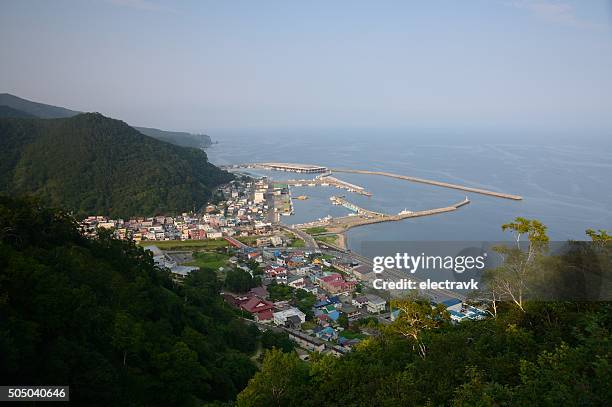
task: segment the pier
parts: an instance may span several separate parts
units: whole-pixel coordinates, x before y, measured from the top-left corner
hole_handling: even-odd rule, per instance
[[[360,207],[340,197],[332,197],[331,199],[338,204],[344,206],[358,214],[333,218],[329,217],[312,222],[301,224],[293,225],[293,227],[300,229],[316,226],[320,226],[328,228],[331,233],[341,233],[351,228],[364,225],[378,223],[393,221],[398,221],[410,218],[429,216],[455,211],[471,202],[467,196],[462,200],[448,206],[416,211],[409,211],[405,210],[395,215],[389,214],[383,214]]]
[[[288,185],[295,186],[331,186],[351,192],[366,196],[371,196],[372,194],[360,186],[352,184],[334,177],[327,175],[325,176],[319,176],[313,179],[295,179],[279,181]]]
[[[334,205],[342,205],[348,209],[353,211],[360,215],[367,217],[382,217],[389,216],[384,214],[362,208],[344,199],[344,197],[332,196],[330,199]]]
[[[431,185],[474,193],[512,200],[522,200],[523,198],[518,195],[509,194],[487,190],[443,182],[414,177],[379,171],[344,169],[332,169],[331,172],[352,173],[361,174],[376,175],[405,180],[413,182]]]
[[[329,172],[327,167],[308,164],[284,163],[262,163],[240,164],[236,165],[228,166],[228,168],[258,168],[271,170],[291,172],[302,173],[325,173]]]
[[[345,189],[353,190],[351,192],[361,193],[369,196],[372,194],[360,192],[363,188],[332,177],[331,173],[350,173],[383,176],[418,183],[453,189],[500,198],[519,201],[523,199],[522,196],[466,186],[444,182],[380,171],[349,169],[333,169],[321,166],[306,164],[276,163],[251,163],[249,164],[239,164],[221,167],[225,169],[255,168],[302,173],[318,173],[323,174],[312,180],[303,180],[302,185],[314,184],[312,185],[320,185],[324,183],[320,179],[334,179],[337,186],[344,185]]]

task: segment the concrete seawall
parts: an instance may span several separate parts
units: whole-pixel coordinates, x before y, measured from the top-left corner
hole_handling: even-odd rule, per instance
[[[343,169],[329,169],[333,172],[350,173],[374,175],[384,176],[413,182],[431,185],[474,193],[512,200],[522,200],[523,198],[518,195],[509,194],[465,186],[443,182],[431,180],[408,176],[378,171]]]

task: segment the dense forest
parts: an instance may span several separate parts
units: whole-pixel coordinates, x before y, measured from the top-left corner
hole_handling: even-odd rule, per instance
[[[8,106],[0,104],[0,118],[33,118],[37,117],[26,112],[18,110]]]
[[[211,195],[211,190],[219,184],[229,181],[233,176],[209,163],[205,152],[198,149],[179,147],[145,136],[122,121],[111,119],[95,113],[89,113],[61,119],[44,119],[6,118],[0,119],[0,192],[23,195],[28,194],[37,195],[50,204],[74,211],[78,215],[142,216],[200,209]]]
[[[212,144],[211,138],[205,134],[194,134],[185,132],[167,131],[154,128],[140,127],[133,127],[143,134],[166,142],[185,147],[202,148],[210,147]]]
[[[0,93],[0,117],[24,117],[50,119],[55,118],[67,118],[75,116],[82,113],[82,112],[72,110],[57,106],[27,100],[8,93]],[[146,136],[180,146],[197,148],[199,149],[208,147],[213,143],[208,135],[202,134],[193,134],[185,132],[169,131],[146,127],[133,127]]]
[[[205,401],[230,401],[246,384],[256,368],[247,355],[255,350],[258,330],[235,317],[234,312],[223,303],[219,294],[220,285],[213,271],[202,270],[191,274],[181,286],[173,283],[168,272],[155,267],[150,254],[132,243],[115,239],[104,233],[94,240],[82,237],[71,217],[62,212],[47,210],[34,200],[18,200],[0,197],[0,384],[16,384],[71,385],[71,401],[79,404],[110,405],[201,406]]]

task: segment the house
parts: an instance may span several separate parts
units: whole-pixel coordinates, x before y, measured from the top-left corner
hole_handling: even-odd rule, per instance
[[[206,235],[208,239],[218,239],[222,238],[222,232],[214,230],[209,232]]]
[[[305,314],[298,309],[294,307],[289,308],[281,311],[275,312],[273,317],[275,325],[286,325],[288,319],[292,316],[297,316],[301,322],[301,323],[305,322]]]
[[[264,260],[263,259],[261,255],[261,253],[257,252],[249,252],[251,253],[247,253],[247,259],[252,261],[253,260],[254,260],[260,263]]]
[[[349,349],[347,349],[341,346],[335,345],[331,346],[327,346],[329,347],[327,349],[330,354],[336,356],[341,356],[346,354],[349,353]]]
[[[185,266],[177,265],[170,268],[171,273],[177,278],[182,280],[183,279],[191,272],[199,270],[199,267],[189,266]]]
[[[366,305],[368,312],[373,313],[377,313],[385,311],[386,307],[386,301],[380,297],[372,294],[366,294],[366,297],[368,301]]]
[[[287,328],[294,329],[300,329],[301,325],[304,321],[302,321],[299,315],[290,315],[286,320],[285,325]]]
[[[315,310],[315,315],[319,320],[323,321],[337,321],[340,316],[340,311],[339,311],[332,305],[327,305],[325,306]],[[325,315],[325,318],[320,317],[320,315]]]
[[[456,311],[460,311],[462,309],[462,305],[463,305],[461,300],[455,298],[451,298],[449,299],[444,301],[440,304],[444,305],[449,312],[452,310]]]
[[[240,295],[227,292],[222,292],[221,295],[227,303],[228,303],[240,309],[242,304],[247,302],[248,300],[252,298],[252,296],[247,294],[248,295]]]
[[[317,338],[311,337],[299,331],[290,330],[288,333],[290,339],[295,342],[301,347],[306,349],[310,351],[314,351],[321,352],[325,350],[325,346],[324,342]]]
[[[256,246],[261,247],[263,247],[270,246],[271,241],[269,240],[271,239],[266,237],[256,238]]]
[[[265,299],[267,298],[269,294],[267,288],[264,286],[253,287],[249,292],[249,293],[260,298]]]
[[[191,229],[193,230],[189,230],[189,238],[193,240],[204,240],[207,238],[207,234],[205,230],[197,229]]]
[[[330,296],[328,299],[329,303],[335,307],[337,309],[342,308],[343,305],[341,300],[339,296]]]
[[[328,312],[327,315],[330,319],[334,321],[334,322],[338,320],[340,316],[340,312],[336,310],[330,312]]]
[[[286,272],[284,273],[280,273],[275,276],[276,282],[278,284],[287,284],[288,280],[288,276]]]
[[[273,307],[273,303],[266,301],[254,296],[245,302],[240,304],[240,308],[252,314],[257,318],[259,318],[258,314],[263,312],[272,310]],[[261,316],[263,318],[267,316],[267,313]]]
[[[340,336],[337,341],[339,345],[345,348],[352,349],[352,347],[361,342],[359,339],[348,339],[342,336]]]
[[[264,271],[264,272],[266,276],[271,278],[275,277],[279,274],[286,274],[287,270],[286,268],[279,266],[272,265],[267,267]]]
[[[307,265],[300,265],[292,270],[292,274],[293,273],[297,275],[304,276],[313,268],[311,266]]]
[[[314,304],[314,308],[321,308],[326,307],[326,306],[331,304],[327,298],[325,296],[324,299],[319,300],[318,302]]]
[[[322,288],[323,288],[331,293],[336,293],[347,292],[352,291],[355,287],[357,283],[350,281],[345,281],[343,276],[337,273],[333,273],[323,277],[319,277],[317,280]]]
[[[315,334],[317,337],[321,339],[326,341],[330,341],[336,339],[337,339],[338,335],[337,333],[332,327],[328,326],[329,327],[322,328],[318,330]]]
[[[372,275],[372,268],[364,265],[358,265],[360,266],[353,267],[350,272],[354,277],[362,281],[368,281],[370,276]]]
[[[306,281],[304,277],[296,276],[289,276],[287,280],[287,285],[292,287],[301,289],[305,287],[306,283]]]
[[[283,243],[282,238],[278,236],[272,236],[270,239],[270,243],[274,246],[281,246]]]
[[[265,310],[255,314],[255,319],[257,322],[268,323],[273,321],[273,314],[272,310]]]
[[[331,319],[327,314],[323,313],[316,315],[316,317],[318,324],[324,327],[329,326],[331,321]]]
[[[305,280],[305,284],[302,288],[302,289],[315,295],[317,295],[318,292],[318,288],[314,285],[313,286],[312,282],[308,279]]]
[[[360,296],[352,299],[352,305],[353,305],[358,308],[362,308],[366,306],[368,302],[368,298],[365,296]]]
[[[344,306],[343,304],[342,312],[346,314],[349,321],[353,321],[359,319],[361,315],[361,314],[358,308],[353,305],[349,304],[345,304]]]

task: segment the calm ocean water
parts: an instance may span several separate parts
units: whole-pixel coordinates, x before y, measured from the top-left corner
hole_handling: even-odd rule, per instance
[[[475,194],[467,194],[472,202],[459,210],[451,213],[355,228],[347,232],[349,248],[359,251],[363,241],[386,240],[505,240],[510,237],[502,232],[500,225],[519,216],[538,219],[548,226],[551,240],[584,239],[586,228],[612,229],[612,149],[595,145],[497,144],[484,139],[471,141],[445,141],[441,138],[417,138],[407,134],[360,134],[303,132],[289,135],[281,133],[236,133],[226,132],[212,137],[220,143],[207,150],[211,162],[219,165],[263,161],[310,163],[334,167],[385,171],[521,195],[525,199],[518,202]],[[463,199],[465,192],[412,183],[379,176],[337,173],[338,178],[363,186],[374,194],[370,198],[345,192],[347,199],[363,207],[387,213],[396,213],[404,209],[415,210],[445,206]],[[341,194],[336,188],[318,186],[294,188],[293,195],[309,195],[308,201],[294,201],[296,215],[283,218],[284,223],[302,223],[329,215],[336,216],[349,213],[345,208],[330,205],[329,196]],[[297,173],[268,172],[274,179],[293,178]]]

